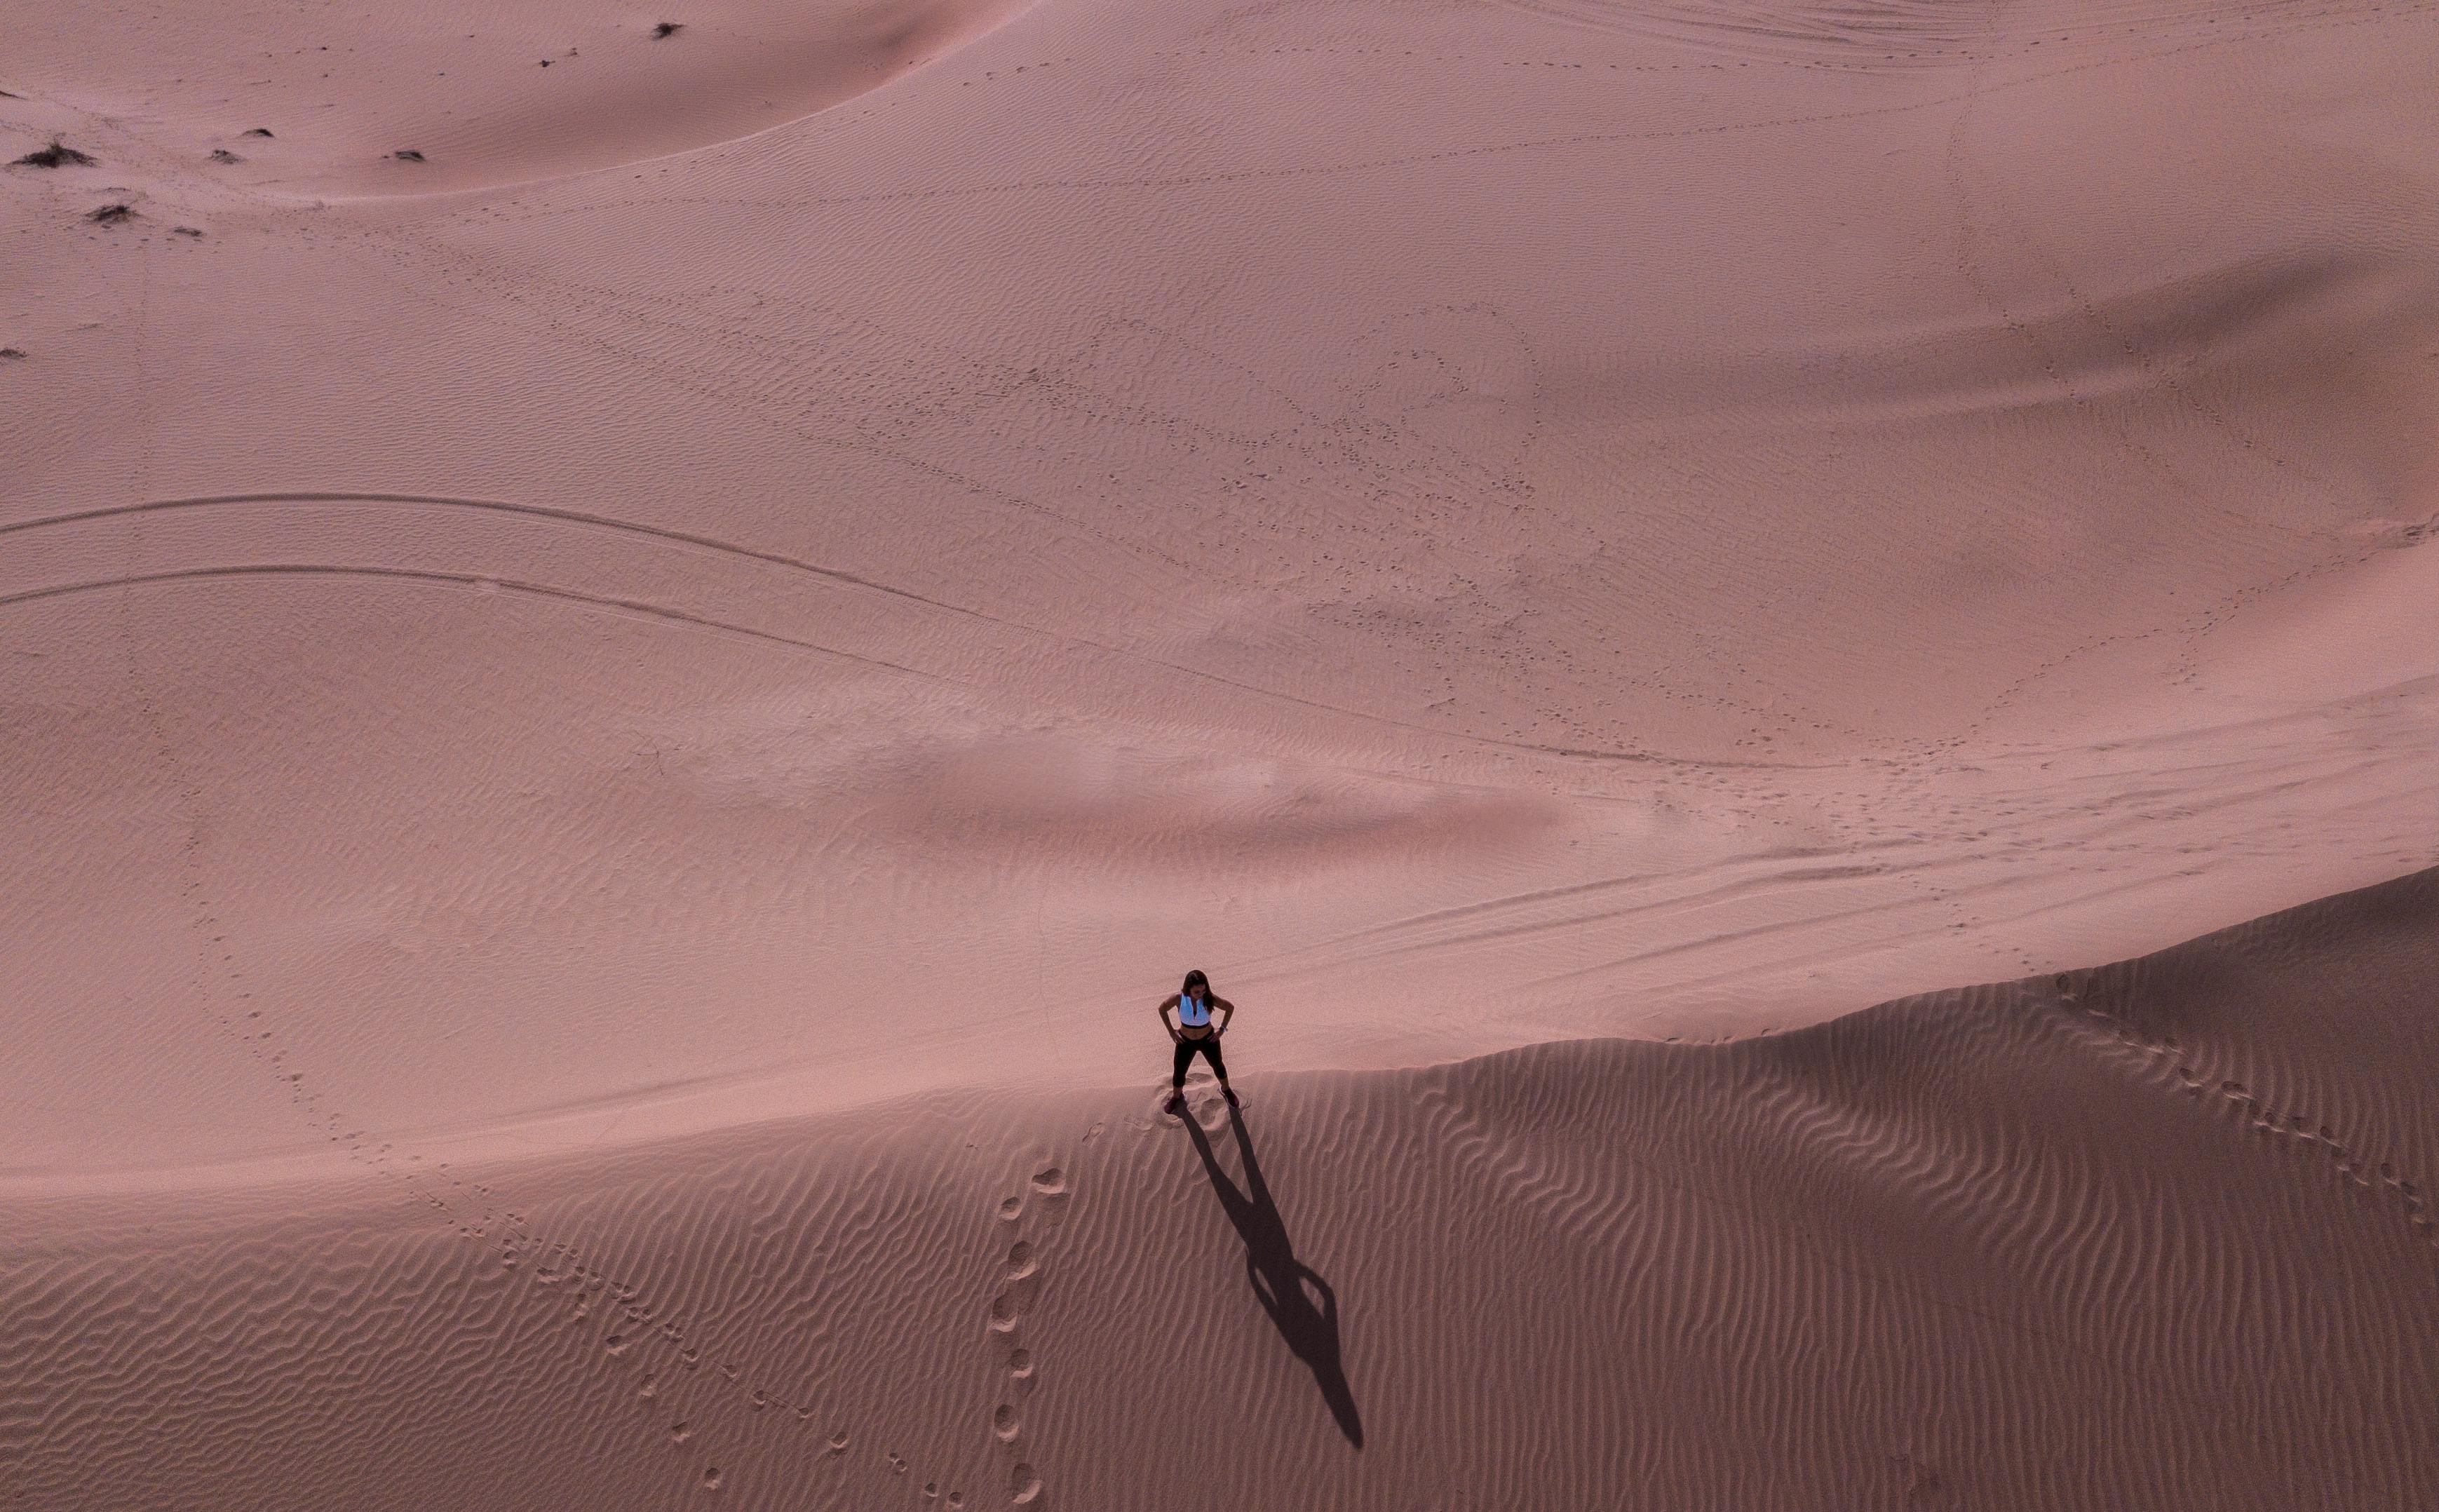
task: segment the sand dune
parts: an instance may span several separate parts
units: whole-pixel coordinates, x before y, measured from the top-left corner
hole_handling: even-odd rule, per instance
[[[2427,1],[1310,0],[909,0],[333,9],[283,0],[31,6],[0,16],[0,1501],[33,1506],[824,1504],[2426,1507],[2430,1416],[2429,868],[2439,866],[2439,5]],[[1203,1151],[1147,1106],[1166,1048],[1145,1012],[1194,965],[1247,1008],[1230,1053],[1257,1093],[1244,1137],[1206,1115]]]
[[[400,196],[506,185],[610,168],[713,145],[829,109],[952,50],[1022,9],[1011,0],[899,0],[786,8],[739,0],[684,5],[682,21],[639,7],[565,4],[360,9],[275,2],[159,10],[122,3],[14,10],[10,66],[22,90],[65,121],[106,128],[137,119],[148,177],[225,151],[216,182],[270,195]]]
[[[937,1097],[617,1153],[443,1169],[367,1146],[358,1179],[121,1200],[16,1200],[0,1338],[0,1408],[19,1505],[669,1506],[702,1491],[747,1505],[2125,1507],[2419,1507],[2439,1495],[2431,1170],[2439,1156],[2439,873],[2421,873],[2117,966],[1899,1001],[1807,1030],[1724,1044],[1558,1042],[1425,1070],[1254,1076],[1241,1122],[1198,1083],[1193,1124],[1158,1115],[1151,1091]]]
[[[10,169],[0,566],[10,967],[33,1004],[0,1078],[21,1169],[126,1181],[323,1147],[250,1054],[264,1031],[355,1120],[463,1150],[660,1136],[939,1087],[1128,1078],[1145,1047],[1111,1032],[1196,961],[1265,1004],[1273,1068],[1394,1067],[1559,1038],[1783,1028],[1937,985],[2071,968],[2438,863],[2439,557],[2432,557],[2432,13],[2417,6],[1936,9],[1329,6],[1127,11],[1066,1],[1011,9],[377,16],[220,9],[29,14],[0,119],[29,149],[57,134],[92,164]],[[831,103],[745,87],[764,65],[820,95],[797,42],[863,93]]]

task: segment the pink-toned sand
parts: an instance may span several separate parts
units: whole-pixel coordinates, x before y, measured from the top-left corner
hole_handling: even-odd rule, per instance
[[[382,8],[206,0],[167,8],[0,0],[0,164],[58,142],[89,159],[0,167],[0,1507],[773,1506],[2429,1508],[2439,1504],[2439,0],[1949,2],[906,0]],[[1247,1116],[1160,1117],[1168,1049],[1148,1010],[1194,965],[1245,1010],[1228,1041]]]

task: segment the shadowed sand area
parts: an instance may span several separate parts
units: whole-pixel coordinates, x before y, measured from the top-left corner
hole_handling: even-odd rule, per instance
[[[0,0],[0,1506],[764,1506],[2428,1508],[2431,1393],[2430,882],[2439,827],[2439,0],[1815,1],[1811,0],[853,0],[359,7],[202,0],[164,9]],[[1160,1123],[1154,1005],[1192,967],[1245,1009],[1228,1041],[1246,1122]]]
[[[2413,1507],[2439,1496],[2430,1315],[2438,1287],[2439,872],[2269,917],[2123,965],[1902,1000],[1808,1029],[1721,1045],[1558,1042],[1423,1070],[1254,1076],[1240,1125],[1198,1083],[1192,1130],[1156,1112],[1151,1092],[934,1098],[622,1152],[189,1196],[11,1201],[12,1263],[0,1291],[0,1415],[26,1504],[416,1507],[467,1503],[661,1507],[706,1486],[751,1505],[972,1504],[1157,1505],[1505,1506]]]

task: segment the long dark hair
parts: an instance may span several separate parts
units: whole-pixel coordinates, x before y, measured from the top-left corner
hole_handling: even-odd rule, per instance
[[[1209,984],[1205,973],[1200,969],[1191,969],[1185,974],[1180,995],[1181,1000],[1190,998],[1195,988],[1202,986],[1208,992]]]

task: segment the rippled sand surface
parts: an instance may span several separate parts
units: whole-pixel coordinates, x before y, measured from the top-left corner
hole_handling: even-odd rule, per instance
[[[839,1505],[2411,1507],[2439,1501],[2412,1423],[2430,1419],[2430,900],[2439,814],[2439,4],[1401,3],[1120,6],[1078,0],[334,9],[297,3],[0,5],[0,1493],[31,1507]],[[1227,1042],[1248,1111],[1158,1113],[1168,1052],[1148,1011],[1193,966],[1244,1009]]]

